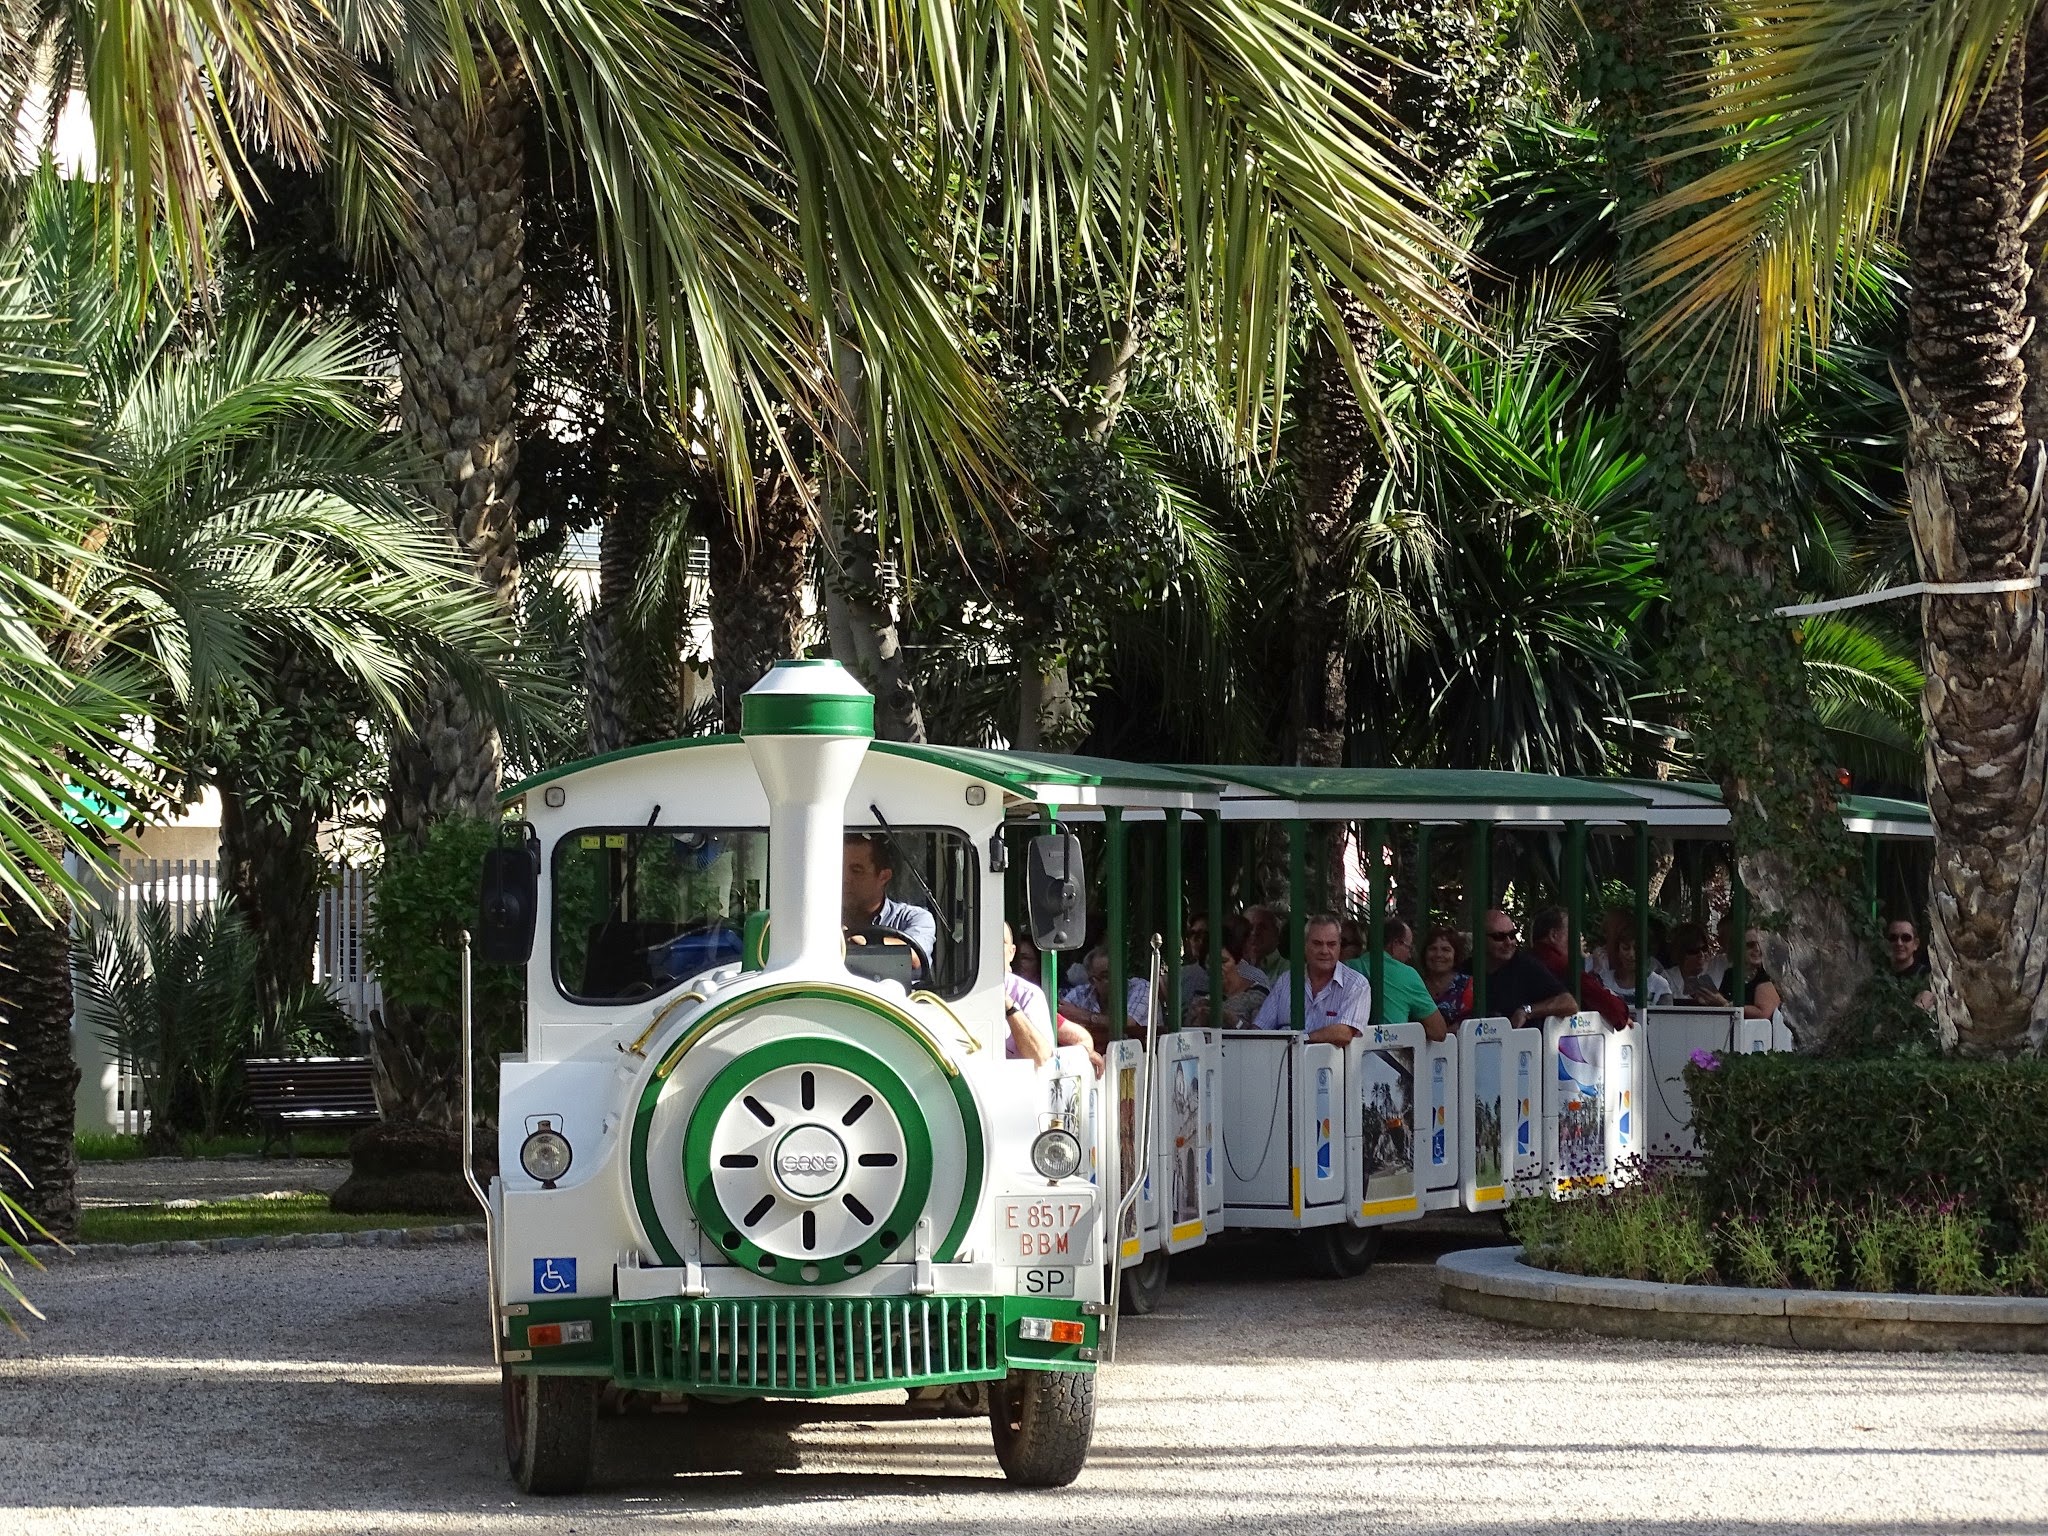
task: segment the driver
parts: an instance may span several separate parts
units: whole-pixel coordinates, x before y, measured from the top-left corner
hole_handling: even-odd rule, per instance
[[[936,919],[929,910],[892,899],[887,893],[895,873],[895,857],[888,838],[877,834],[848,834],[844,840],[842,903],[843,924],[849,933],[872,927],[897,932],[913,941],[935,965]]]

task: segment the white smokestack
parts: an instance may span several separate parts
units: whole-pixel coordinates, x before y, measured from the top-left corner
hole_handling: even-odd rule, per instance
[[[842,895],[844,805],[873,733],[873,698],[837,662],[830,660],[779,661],[742,699],[742,732],[768,800],[770,814],[768,971],[800,965],[812,970],[843,968]]]

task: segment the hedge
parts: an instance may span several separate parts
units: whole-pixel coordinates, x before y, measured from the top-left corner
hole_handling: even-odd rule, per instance
[[[1835,1060],[1784,1054],[1725,1055],[1711,1070],[1696,1064],[1685,1070],[1711,1200],[1724,1209],[1760,1209],[1802,1192],[1849,1205],[1871,1199],[1960,1198],[1993,1222],[2013,1223],[2022,1209],[2048,1195],[2048,1060],[1985,1062],[1915,1058]]]

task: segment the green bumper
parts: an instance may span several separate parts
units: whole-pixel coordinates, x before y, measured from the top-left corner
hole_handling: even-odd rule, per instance
[[[674,1298],[644,1301],[534,1301],[505,1320],[506,1361],[515,1371],[604,1376],[627,1388],[713,1395],[818,1398],[883,1389],[998,1379],[1017,1369],[1093,1370],[1100,1322],[1075,1301],[983,1296],[877,1297],[873,1298]],[[1025,1318],[1081,1323],[1084,1337],[1073,1344],[1025,1338]]]

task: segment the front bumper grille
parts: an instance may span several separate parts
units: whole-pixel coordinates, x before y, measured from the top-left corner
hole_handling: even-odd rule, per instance
[[[889,1297],[792,1300],[711,1298],[619,1302],[612,1309],[614,1377],[621,1385],[649,1390],[737,1392],[805,1397],[996,1378],[1005,1374],[1002,1305],[975,1297]]]

